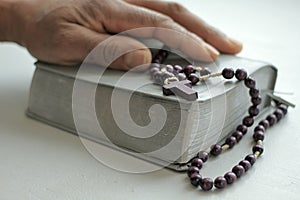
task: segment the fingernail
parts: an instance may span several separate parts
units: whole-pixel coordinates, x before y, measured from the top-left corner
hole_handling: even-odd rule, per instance
[[[135,67],[139,67],[139,65],[143,71],[146,67],[147,66],[141,66],[142,65],[149,64],[151,61],[151,54],[149,50],[143,49],[139,49],[141,50],[136,50],[131,52],[124,55],[125,57],[124,59],[127,70],[131,69]]]
[[[233,38],[230,37],[228,38],[231,43],[238,46],[242,46],[242,43],[239,41]]]

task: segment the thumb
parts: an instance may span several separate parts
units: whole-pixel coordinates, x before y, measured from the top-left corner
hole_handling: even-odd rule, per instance
[[[116,35],[114,36],[111,35],[98,33],[83,27],[79,27],[80,32],[75,40],[79,48],[81,53],[81,60],[83,60],[89,55],[88,59],[86,61],[90,63],[97,64],[104,66],[108,66],[111,68],[123,70],[128,70],[139,66],[144,65],[140,67],[144,69],[151,63],[152,56],[150,50],[142,43],[134,39],[129,37]]]

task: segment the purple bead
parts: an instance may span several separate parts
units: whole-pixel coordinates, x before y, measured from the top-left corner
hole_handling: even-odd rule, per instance
[[[235,173],[231,172],[227,172],[224,176],[225,180],[226,178],[227,184],[231,184],[237,180],[237,177]]]
[[[221,145],[217,144],[216,144],[212,146],[211,149],[210,154],[214,156],[217,156],[221,154],[222,150],[222,149]]]
[[[254,155],[252,154],[250,154],[246,156],[245,159],[245,160],[249,161],[252,166],[253,166],[256,161],[256,159]]]
[[[214,186],[219,189],[222,189],[226,187],[227,186],[227,182],[225,178],[222,176],[217,177],[214,181]]]
[[[242,176],[245,172],[245,168],[244,170],[243,166],[239,165],[237,165],[233,167],[232,172],[235,173],[235,174],[237,177],[238,178]]]
[[[198,187],[202,178],[200,174],[196,173],[195,173],[191,175],[190,180],[191,184],[196,187]]]
[[[257,142],[259,140],[263,141],[264,139],[264,132],[257,130],[259,131],[255,131],[255,133],[253,135],[253,139]]]
[[[259,90],[255,88],[251,88],[249,91],[250,96],[253,98],[260,96],[259,95]]]
[[[266,129],[270,127],[269,121],[265,119],[266,120],[263,120],[258,124],[261,125]]]
[[[258,108],[256,107],[258,106],[253,105],[255,106],[250,106],[248,110],[248,112],[250,116],[257,116],[259,113],[260,112]]]
[[[272,126],[277,123],[277,117],[273,114],[271,114],[266,118],[269,123],[270,126]]]
[[[156,67],[154,67],[150,69],[150,73],[152,78],[154,79],[154,75],[158,72],[159,72],[160,69]]]
[[[162,79],[164,82],[167,78],[174,77],[174,74],[167,71],[166,71],[162,73]]]
[[[250,127],[254,124],[254,120],[253,117],[249,116],[245,117],[243,120],[243,124],[248,127]]]
[[[239,165],[243,166],[243,167],[245,170],[246,173],[252,166],[251,163],[247,160],[241,160],[243,161],[239,162]]]
[[[224,68],[222,72],[222,76],[226,79],[230,79],[234,77],[234,70],[231,68]]]
[[[189,66],[186,66],[183,70],[186,76],[188,77],[190,74],[195,73],[195,67],[191,65],[187,65]]]
[[[252,96],[251,101],[254,106],[260,105],[262,101],[261,97],[259,96],[257,97],[253,97]]]
[[[160,49],[158,53],[160,55],[165,58],[169,55],[169,52],[167,50],[161,49]]]
[[[156,68],[160,69],[161,67],[161,65],[157,63],[151,63],[150,68]]]
[[[187,171],[188,177],[192,177],[190,176],[195,173],[198,174],[199,174],[200,171],[199,168],[198,168],[194,166],[190,166]]]
[[[184,73],[180,73],[176,75],[178,76],[177,77],[179,81],[186,80],[186,75]]]
[[[265,132],[265,129],[263,125],[257,125],[254,130],[256,133],[256,131],[260,131]]]
[[[176,64],[173,68],[175,74],[176,73],[177,74],[182,72],[183,68],[181,66],[177,65]]]
[[[203,68],[200,72],[200,75],[203,76],[205,76],[211,74],[211,70],[210,69],[206,67],[207,68]]]
[[[199,158],[204,162],[206,162],[208,159],[209,158],[209,154],[208,153],[204,151],[200,151],[199,153],[198,151],[197,158]]]
[[[239,125],[236,130],[239,131],[244,135],[246,134],[248,130],[247,126],[243,125]]]
[[[199,81],[199,76],[197,74],[193,73],[188,76],[188,80],[190,80],[192,84],[192,85],[196,85]]]
[[[247,71],[244,69],[237,69],[235,73],[235,77],[240,81],[245,80],[245,79],[247,76]]]
[[[252,151],[253,153],[257,152],[261,152],[259,153],[262,154],[264,150],[263,146],[261,145],[256,144],[256,145],[253,146]]]
[[[152,63],[155,63],[160,64],[161,62],[161,60],[156,58],[152,60]]]
[[[255,88],[256,82],[253,78],[249,77],[245,79],[245,86],[251,89],[254,88]]]
[[[196,167],[200,169],[201,169],[203,165],[203,161],[199,158],[194,158],[191,163],[191,165]]]
[[[153,74],[155,84],[156,83],[162,85],[163,83],[162,77],[162,73],[163,72],[160,71],[156,72]]]
[[[235,137],[231,136],[227,138],[225,142],[228,146],[229,144],[229,148],[231,148],[237,143],[237,139]]]
[[[234,137],[235,137],[237,142],[238,142],[242,139],[243,135],[242,132],[238,131],[236,131],[231,135]]]
[[[280,109],[276,109],[273,114],[275,115],[278,121],[280,121],[284,116],[284,114],[282,110]]]
[[[211,190],[213,187],[213,180],[209,178],[203,178],[200,182],[200,188],[201,186],[202,190],[207,191]]]
[[[174,71],[174,69],[172,65],[166,65],[166,70],[171,73],[175,72]]]
[[[288,106],[284,104],[282,104],[278,106],[279,109],[283,111],[284,115],[286,115],[288,110]]]

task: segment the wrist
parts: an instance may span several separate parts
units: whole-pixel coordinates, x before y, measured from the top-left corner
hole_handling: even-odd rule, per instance
[[[30,14],[23,10],[25,9],[26,11],[27,3],[31,1],[25,0],[0,0],[0,41],[6,41],[15,42],[19,44],[24,46],[23,42],[23,38],[26,33],[28,28],[26,24],[26,19],[28,18],[28,14]]]

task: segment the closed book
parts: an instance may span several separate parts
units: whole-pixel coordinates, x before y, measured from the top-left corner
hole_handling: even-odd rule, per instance
[[[188,162],[198,151],[206,149],[213,144],[222,140],[228,135],[233,132],[247,114],[250,104],[249,91],[242,81],[226,80],[221,77],[217,78],[212,78],[193,87],[198,93],[198,99],[194,101],[189,101],[176,96],[165,96],[162,92],[162,87],[153,83],[148,72],[127,72],[110,69],[106,69],[100,78],[97,72],[100,66],[90,65],[83,72],[81,66],[66,67],[37,62],[30,92],[29,104],[27,111],[28,116],[95,142],[107,145],[146,160],[178,170],[184,170],[184,163]],[[222,70],[224,67],[243,68],[255,79],[263,100],[259,107],[261,110],[270,105],[270,100],[266,93],[274,89],[277,73],[277,69],[269,63],[228,55],[221,55],[217,61],[211,64],[196,63],[211,68],[213,72]],[[183,61],[171,56],[164,64],[173,64],[180,63],[184,66]]]

